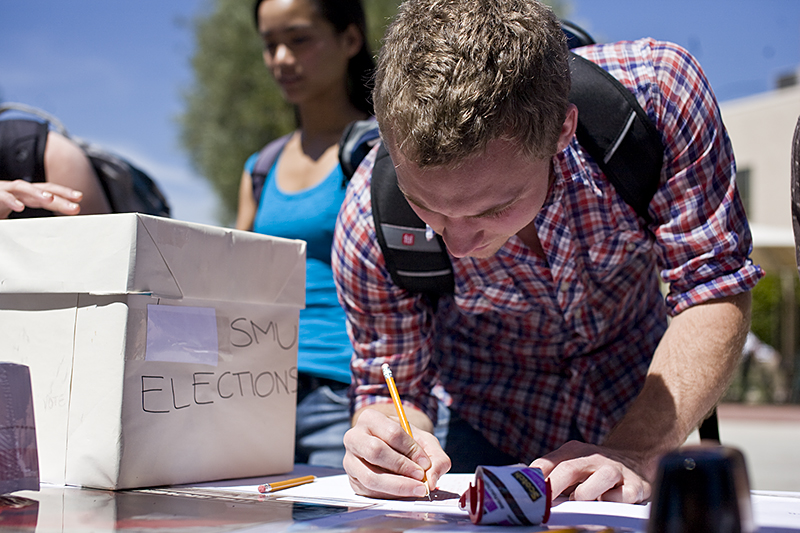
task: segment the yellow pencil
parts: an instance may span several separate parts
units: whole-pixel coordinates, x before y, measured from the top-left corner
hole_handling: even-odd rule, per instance
[[[413,438],[412,430],[405,414],[393,377],[391,370],[388,364],[384,363],[381,368],[396,410],[401,426],[407,434]],[[423,477],[422,481],[425,485],[426,491],[426,495],[430,501],[431,498],[430,493],[425,472],[423,472]]]
[[[258,487],[259,493],[268,493],[290,488],[313,482],[317,477],[310,475],[271,483],[267,483]]]

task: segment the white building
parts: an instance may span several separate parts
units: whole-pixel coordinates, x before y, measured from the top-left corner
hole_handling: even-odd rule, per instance
[[[785,88],[721,103],[722,116],[733,145],[737,166],[737,180],[752,229],[754,244],[753,259],[769,272],[780,275],[782,288],[781,331],[780,351],[791,360],[796,347],[794,285],[798,277],[791,214],[791,172],[793,135],[800,116],[800,86],[795,84]]]
[[[800,86],[795,86],[721,103],[723,120],[728,130],[734,149],[738,170],[737,178],[751,223],[791,232],[790,189],[791,147],[794,130],[800,115]]]

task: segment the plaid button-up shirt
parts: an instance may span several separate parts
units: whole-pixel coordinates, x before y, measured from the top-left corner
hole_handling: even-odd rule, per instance
[[[527,462],[562,445],[576,428],[586,442],[600,443],[640,391],[653,353],[667,326],[667,318],[701,302],[749,291],[764,273],[750,261],[751,235],[734,182],[735,168],[732,150],[711,89],[699,66],[686,51],[670,43],[642,40],[581,48],[576,52],[601,65],[631,90],[663,136],[665,153],[661,184],[648,209],[653,221],[648,227],[622,199],[576,139],[553,159],[554,182],[535,223],[545,256],[537,256],[515,235],[490,259],[451,258],[455,275],[455,294],[441,298],[435,310],[425,297],[404,291],[392,283],[375,235],[369,189],[374,150],[353,178],[338,221],[333,250],[334,273],[355,351],[352,363],[354,410],[373,403],[390,401],[379,366],[388,361],[402,397],[436,421],[436,394],[443,395],[450,407],[500,449]],[[665,297],[660,290],[659,276],[668,289]]]

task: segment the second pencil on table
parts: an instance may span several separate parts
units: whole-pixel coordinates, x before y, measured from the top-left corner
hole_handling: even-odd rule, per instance
[[[268,493],[290,488],[313,482],[316,478],[316,476],[311,475],[284,480],[271,483],[267,483],[259,486],[258,489],[260,493]]]

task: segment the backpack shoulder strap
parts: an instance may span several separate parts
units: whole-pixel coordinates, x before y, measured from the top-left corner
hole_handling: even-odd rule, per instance
[[[251,176],[253,196],[257,206],[260,202],[262,190],[267,176],[282,150],[288,142],[292,134],[292,132],[272,141],[262,148],[257,159]]]
[[[439,235],[433,235],[431,239],[427,238],[426,226],[410,206],[398,187],[394,165],[384,145],[380,143],[371,175],[371,200],[376,236],[392,279],[396,285],[412,293],[427,293],[434,295],[452,293],[454,289],[452,266],[443,241]],[[345,179],[349,180],[365,156],[380,140],[378,124],[374,119],[352,122],[345,130],[340,142],[339,159]]]
[[[381,144],[378,151],[371,179],[371,196],[373,216],[378,240],[386,262],[387,267],[395,284],[411,292],[420,293],[447,294],[454,292],[454,280],[452,266],[443,241],[439,235],[434,234],[430,240],[426,237],[426,226],[410,206],[398,187],[394,165],[385,147]]]
[[[659,185],[664,149],[660,134],[632,93],[615,78],[601,67],[572,52],[570,64],[572,80],[572,87],[569,98],[578,108],[579,121],[576,134],[581,146],[585,148],[597,163],[625,201],[632,206],[639,216],[649,222],[648,206]]]
[[[567,39],[568,48],[571,50],[580,47],[595,44],[595,40],[580,26],[568,20],[561,19],[561,25],[562,31]]]
[[[48,123],[33,119],[5,119],[0,121],[0,179],[8,181],[19,179],[33,183],[46,181],[44,162],[45,147],[49,130]],[[26,208],[26,212],[32,208]]]
[[[360,163],[369,152],[380,140],[380,135],[377,122],[374,117],[364,120],[354,121],[347,126],[344,131],[340,142],[338,155],[341,168],[346,179],[349,180],[355,172]]]
[[[38,117],[48,122],[50,127],[65,137],[70,138],[71,137],[66,128],[60,120],[53,115],[43,110],[26,104],[14,102],[5,102],[0,105],[0,114],[5,112],[16,111],[26,114]]]

